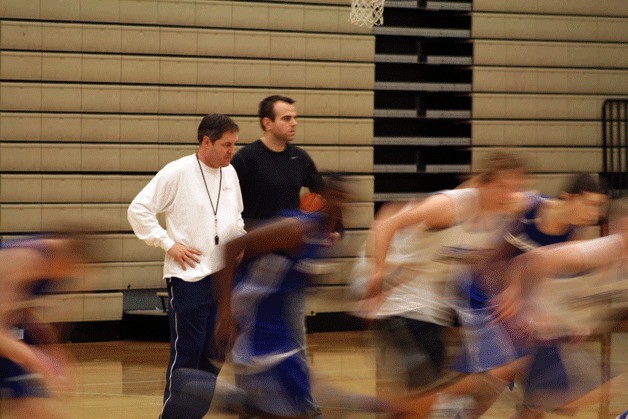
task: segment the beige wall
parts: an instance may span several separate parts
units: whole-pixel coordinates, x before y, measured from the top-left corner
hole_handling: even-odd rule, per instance
[[[258,101],[273,93],[293,96],[301,119],[295,142],[304,146],[322,170],[349,171],[359,191],[344,224],[358,230],[348,233],[348,241],[333,256],[346,256],[358,246],[372,218],[373,181],[372,172],[374,57],[374,38],[366,29],[348,24],[349,0],[316,0],[301,2],[190,0],[3,0],[0,4],[0,235],[7,236],[44,230],[64,222],[82,222],[102,232],[94,238],[104,250],[96,263],[68,289],[72,304],[54,304],[43,316],[54,321],[120,319],[123,295],[117,290],[162,287],[161,270],[162,252],[135,239],[126,220],[126,206],[154,172],[173,159],[195,151],[196,128],[202,114],[214,112],[231,114],[241,127],[240,142],[245,145],[260,136],[256,114]],[[91,291],[110,291],[98,296]],[[327,277],[327,283],[342,280]]]
[[[541,184],[557,174],[562,178],[575,171],[597,172],[601,170],[601,109],[605,98],[628,98],[628,9],[624,0],[522,1],[475,0],[473,4],[472,25],[472,36],[474,40],[472,141],[473,147],[473,169],[478,170],[488,149],[495,146],[513,148],[527,157],[534,171],[548,174],[539,177],[540,188],[546,192],[558,192],[560,183],[553,180],[551,189]]]

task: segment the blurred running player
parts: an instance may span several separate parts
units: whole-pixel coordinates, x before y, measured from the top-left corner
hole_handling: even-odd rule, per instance
[[[77,263],[84,260],[83,242],[71,235],[56,235],[3,242],[0,251],[0,395],[4,413],[25,418],[47,418],[64,417],[58,405],[48,398],[53,390],[69,385],[68,357],[60,347],[56,345],[56,337],[51,328],[41,322],[30,308],[34,305],[33,299],[51,291],[60,280],[66,280],[76,273]]]

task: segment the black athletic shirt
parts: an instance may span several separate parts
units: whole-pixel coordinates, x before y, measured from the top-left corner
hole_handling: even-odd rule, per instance
[[[257,221],[266,220],[275,216],[282,210],[295,209],[299,207],[300,188],[304,186],[315,192],[319,191],[323,188],[324,182],[310,156],[301,148],[288,144],[285,150],[280,152],[275,152],[267,148],[260,139],[245,146],[234,155],[231,162],[238,175],[243,199],[244,209],[242,215],[248,228]]]

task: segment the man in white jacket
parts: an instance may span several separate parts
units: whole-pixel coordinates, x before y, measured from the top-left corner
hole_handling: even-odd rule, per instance
[[[178,368],[193,368],[218,373],[234,329],[231,313],[230,284],[223,284],[215,280],[215,273],[223,268],[222,245],[245,233],[241,214],[243,207],[238,177],[230,163],[238,137],[239,126],[226,115],[212,114],[203,118],[198,129],[198,153],[181,158],[166,165],[135,198],[128,209],[128,219],[136,235],[150,245],[162,248],[166,253],[163,275],[166,280],[169,297],[168,313],[170,329],[170,358],[167,371],[162,418],[172,417],[177,414],[169,404],[172,372]],[[165,214],[166,229],[160,226],[157,218],[158,214]]]

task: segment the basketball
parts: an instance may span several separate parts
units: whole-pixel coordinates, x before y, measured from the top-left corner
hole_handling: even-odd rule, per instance
[[[304,195],[300,197],[300,207],[301,211],[310,213],[320,211],[325,207],[326,203],[325,199],[321,195],[316,193],[311,192]]]

